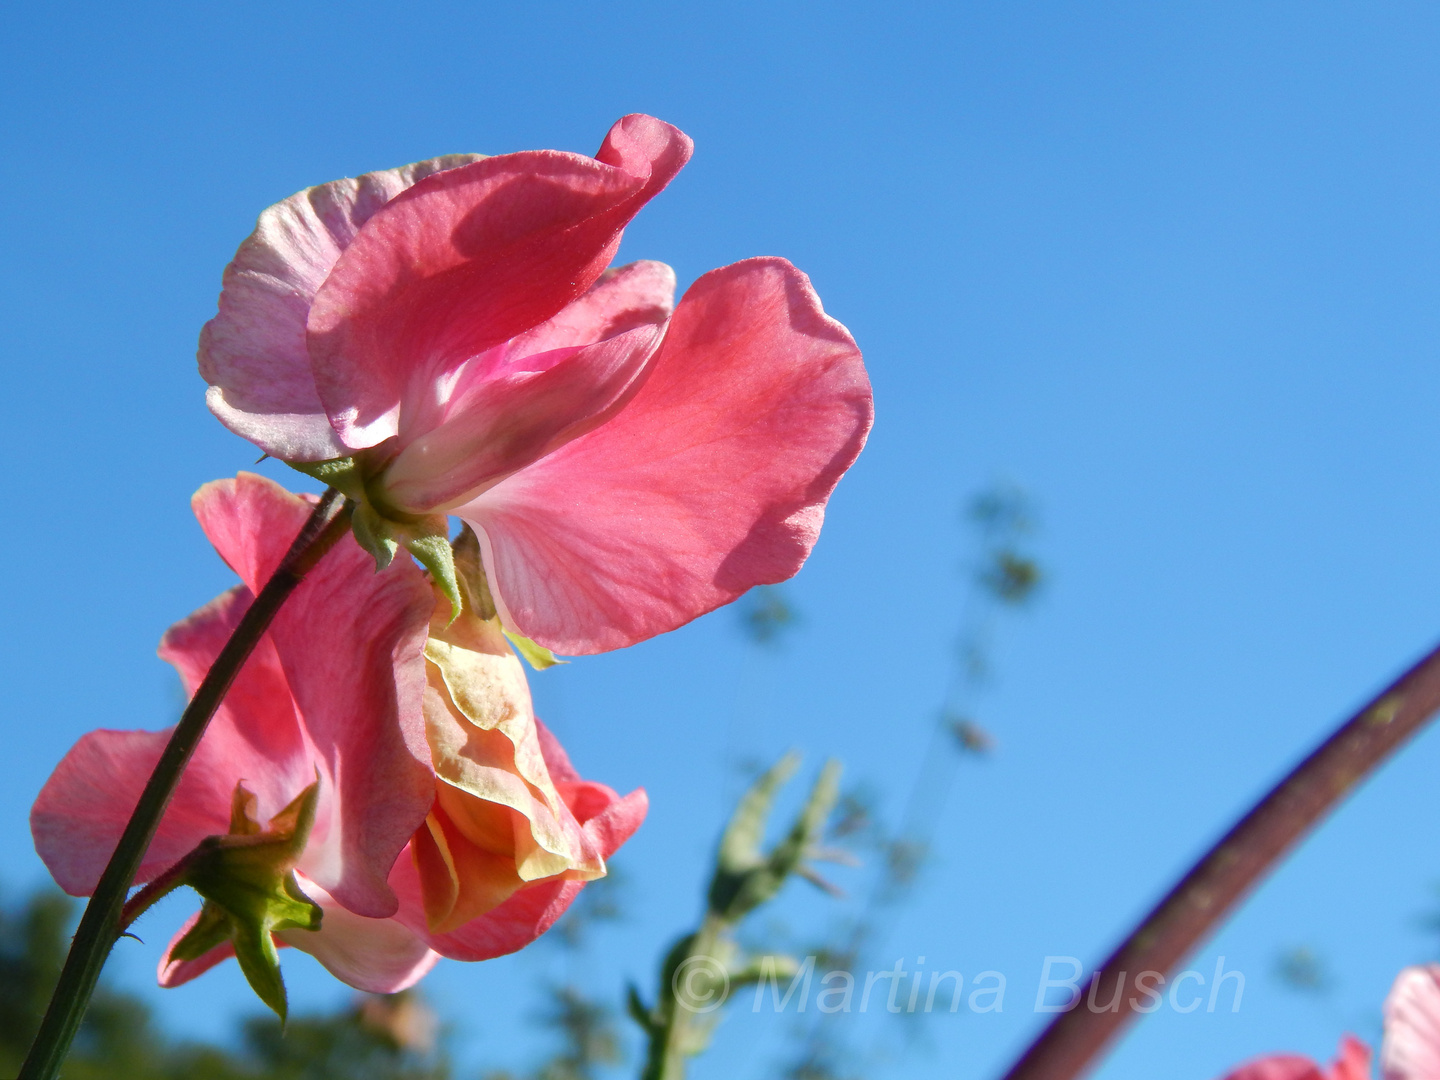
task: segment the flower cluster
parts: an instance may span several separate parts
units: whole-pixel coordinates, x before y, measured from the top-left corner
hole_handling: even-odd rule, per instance
[[[534,712],[518,650],[538,662],[632,645],[797,571],[816,540],[828,497],[863,445],[871,420],[870,387],[849,332],[825,314],[806,276],[780,258],[751,259],[702,275],[676,304],[674,272],[655,261],[612,266],[625,225],[688,161],[692,144],[678,129],[639,114],[618,121],[594,158],[552,151],[446,157],[310,188],[266,210],[225,273],[218,314],[202,331],[198,361],[214,415],[265,452],[342,491],[352,529],[299,584],[240,671],[188,766],[139,870],[141,908],[165,889],[189,884],[205,901],[167,949],[158,979],[174,987],[235,954],[257,993],[283,1013],[276,948],[301,948],[350,985],[381,993],[411,986],[441,957],[478,961],[522,948],[547,929],[645,818],[646,797],[582,779]],[[91,894],[167,741],[167,732],[97,730],[80,739],[36,798],[31,821],[37,850],[66,892]],[[170,629],[160,649],[193,694],[303,526],[315,503],[253,473],[205,485],[193,500],[202,529],[242,583]]]

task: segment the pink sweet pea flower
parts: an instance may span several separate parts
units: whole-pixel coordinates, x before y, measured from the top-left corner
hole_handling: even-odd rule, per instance
[[[862,446],[872,419],[871,393],[858,350],[845,328],[825,314],[806,276],[781,258],[754,258],[705,274],[674,305],[674,272],[654,261],[607,269],[629,221],[688,161],[692,143],[682,132],[651,117],[631,114],[614,125],[595,158],[552,151],[442,158],[310,188],[268,209],[226,272],[217,316],[203,330],[198,354],[209,405],[222,422],[272,455],[334,479],[319,462],[341,460],[350,470],[344,490],[363,504],[356,521],[372,551],[414,538],[416,525],[443,536],[435,515],[456,514],[476,528],[497,607],[508,628],[558,651],[578,655],[622,647],[676,627],[760,584],[781,581],[797,572],[818,536],[827,498]]]
[[[1384,1036],[1380,1058],[1381,1080],[1440,1080],[1440,965],[1406,967],[1397,977],[1384,1005]],[[1363,1042],[1348,1035],[1342,1041],[1340,1055],[1327,1071],[1310,1059],[1293,1055],[1270,1056],[1251,1062],[1228,1074],[1223,1080],[1370,1080],[1370,1050]]]
[[[578,777],[559,745],[534,717],[520,664],[498,629],[470,612],[452,623],[420,569],[403,559],[377,575],[371,559],[348,536],[306,577],[245,665],[196,751],[141,867],[138,881],[148,881],[186,856],[206,837],[228,833],[237,783],[254,796],[255,820],[268,820],[319,779],[314,821],[293,872],[302,892],[324,910],[319,930],[289,929],[276,932],[277,943],[308,951],[340,979],[360,989],[387,993],[413,984],[442,956],[478,961],[521,948],[547,929],[645,817],[644,791],[625,796]],[[85,735],[64,758],[38,796],[30,817],[36,848],[62,889],[78,897],[91,893],[169,733],[101,730]],[[198,518],[217,550],[245,582],[167,631],[160,650],[192,692],[305,519],[312,504],[259,476],[245,475],[208,485],[194,498]],[[162,959],[161,985],[180,985],[234,953],[227,942],[193,959]],[[193,918],[172,940],[171,951],[196,922]]]

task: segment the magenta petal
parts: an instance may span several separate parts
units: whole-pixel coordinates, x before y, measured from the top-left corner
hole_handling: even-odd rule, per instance
[[[681,132],[652,118],[631,116],[615,125],[597,159],[550,150],[502,155],[434,175],[403,193],[371,218],[336,263],[309,310],[307,338],[318,394],[343,442],[354,448],[370,447],[397,433],[402,404],[410,394],[425,396],[433,383],[459,364],[549,319],[591,287],[609,264],[626,223],[688,160],[691,143]]]
[[[1384,1038],[1380,1057],[1383,1080],[1437,1080],[1440,1076],[1440,965],[1406,967],[1398,976],[1386,1000],[1384,1008]]]
[[[265,639],[244,666],[191,760],[141,865],[137,880],[146,881],[181,858],[206,836],[228,832],[231,793],[240,779],[258,798],[258,812],[267,817],[279,811],[314,778],[313,764],[274,647]],[[31,812],[31,827],[38,852],[62,888],[73,895],[90,895],[171,732],[100,731],[83,736],[56,768],[39,795]],[[248,592],[234,589],[166,632],[160,654],[176,666],[188,691],[193,691],[249,603]],[[328,821],[328,799],[319,816]]]
[[[394,913],[397,902],[385,880],[394,861],[430,810],[434,781],[421,706],[425,678],[423,650],[435,597],[419,568],[407,560],[396,560],[385,572],[375,573],[372,559],[347,535],[309,574],[278,614],[269,633],[310,740],[326,771],[335,778],[335,815],[339,823],[320,850],[307,849],[304,871],[341,904],[358,914],[381,919]],[[207,484],[195,497],[196,514],[217,550],[251,588],[258,588],[277,565],[311,509],[310,503],[262,477],[243,473],[235,479]]]
[[[218,313],[202,330],[198,357],[201,376],[210,384],[206,402],[225,425],[275,457],[288,460],[323,460],[348,453],[330,425],[316,390],[305,339],[307,317],[313,297],[361,226],[382,206],[423,177],[478,160],[478,155],[453,155],[306,189],[262,212],[254,233],[243,242],[224,275]]]
[[[482,381],[472,392],[464,391],[445,422],[407,445],[383,474],[384,498],[389,504],[415,513],[429,512],[460,501],[602,423],[632,393],[661,340],[661,326],[643,325],[602,342],[534,357],[533,366],[521,358],[510,370]]]
[[[734,599],[754,585],[782,581],[797,571],[816,540],[828,495],[863,446],[872,418],[872,397],[858,348],[842,326],[825,315],[806,276],[781,259],[752,259],[700,277],[680,301],[642,389],[612,420],[506,479],[455,512],[480,532],[496,597],[508,622],[525,635],[563,654],[585,654],[621,647],[669,630]]]

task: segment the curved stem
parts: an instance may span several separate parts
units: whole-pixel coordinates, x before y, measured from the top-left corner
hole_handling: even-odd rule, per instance
[[[1199,861],[1095,972],[1077,1003],[1088,1003],[1058,1015],[1012,1068],[1004,1080],[1073,1080],[1083,1074],[1132,1017],[1137,999],[1128,997],[1117,1012],[1092,1012],[1089,1001],[1119,998],[1125,976],[1149,972],[1167,974],[1203,940],[1265,875],[1340,800],[1407,741],[1440,709],[1440,651],[1438,647],[1363,707],[1282,780]]]
[[[187,706],[146,785],[82,917],[49,1006],[18,1080],[54,1080],[83,1019],[108,953],[120,934],[122,911],[128,891],[183,772],[209,722],[244,663],[289,595],[348,528],[348,506],[340,508],[341,493],[329,488],[321,498],[277,569],[252,603]]]

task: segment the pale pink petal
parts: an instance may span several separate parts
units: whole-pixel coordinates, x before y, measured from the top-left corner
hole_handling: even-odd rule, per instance
[[[647,324],[598,343],[540,355],[534,369],[509,367],[504,374],[487,379],[452,410],[448,420],[407,445],[383,474],[384,500],[399,509],[424,514],[459,501],[606,421],[632,394],[661,340],[661,327]]]
[[[193,756],[142,863],[137,880],[144,881],[178,861],[206,836],[228,832],[231,794],[240,780],[257,796],[257,811],[267,820],[315,779],[312,753],[307,746],[274,647],[263,639],[240,673]],[[31,826],[37,850],[62,888],[76,896],[91,893],[171,732],[99,731],[86,734],[64,758],[44,786],[31,811]],[[249,604],[249,593],[234,589],[167,631],[160,655],[175,664],[188,691],[192,692]],[[316,829],[323,829],[332,808],[323,796]]]
[[[761,584],[785,580],[799,569],[818,536],[826,500],[864,443],[872,418],[871,392],[858,349],[844,328],[825,315],[807,277],[782,259],[752,259],[709,273],[697,281],[680,301],[641,391],[615,417],[454,510],[479,531],[496,599],[509,626],[562,654],[584,654],[622,647],[675,628]]]
[[[235,955],[233,944],[227,941],[211,949],[196,959],[180,961],[172,958],[173,951],[182,938],[195,926],[201,916],[198,911],[191,915],[173,936],[157,966],[157,983],[164,988],[173,988],[188,982]],[[283,943],[277,942],[277,947],[284,947]]]
[[[269,632],[300,714],[323,768],[334,780],[333,813],[340,826],[318,850],[307,849],[305,871],[352,912],[378,919],[393,915],[397,903],[385,880],[391,866],[429,810],[435,788],[420,703],[425,685],[423,650],[435,596],[420,570],[408,560],[398,558],[385,572],[375,573],[373,560],[347,535],[313,569],[278,614]],[[252,589],[258,589],[277,565],[309,513],[312,504],[264,478],[243,473],[235,479],[208,484],[195,496],[196,515],[220,554]]]
[[[254,233],[243,242],[225,273],[218,314],[202,330],[198,357],[201,376],[210,384],[206,402],[225,425],[276,457],[288,460],[323,460],[348,453],[330,425],[317,393],[304,337],[310,304],[333,266],[365,221],[387,202],[425,176],[479,160],[479,155],[451,155],[399,168],[335,181],[302,191],[263,211]]]
[[[1397,977],[1384,1005],[1384,1037],[1380,1058],[1382,1080],[1440,1080],[1440,965],[1431,965],[1406,967]]]
[[[691,142],[675,129],[649,117],[631,116],[616,123],[596,159],[549,150],[502,155],[431,176],[392,201],[368,221],[335,265],[309,310],[307,338],[317,389],[336,431],[349,447],[369,447],[397,434],[401,407],[407,395],[425,396],[439,379],[465,361],[549,319],[589,289],[607,267],[627,222],[688,160]]]
[[[1292,1055],[1274,1055],[1252,1061],[1226,1074],[1223,1080],[1329,1080],[1312,1059]]]
[[[414,985],[433,967],[440,957],[419,938],[395,919],[370,919],[350,912],[312,882],[302,878],[300,884],[303,891],[324,910],[319,931],[285,930],[274,934],[276,940],[314,956],[332,975],[354,988],[371,993],[394,993]]]

